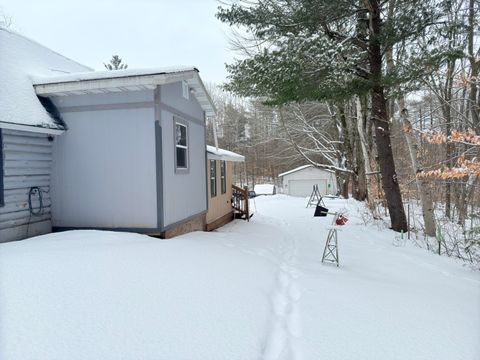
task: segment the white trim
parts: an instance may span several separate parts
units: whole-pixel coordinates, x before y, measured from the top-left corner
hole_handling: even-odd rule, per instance
[[[66,130],[54,129],[46,128],[37,126],[33,126],[16,124],[3,122],[0,122],[0,128],[5,129],[31,132],[48,134],[55,135],[59,135],[63,134]]]
[[[181,122],[176,119],[175,122],[175,133],[174,131],[175,137],[175,144],[174,142],[175,148],[175,167],[176,171],[188,171],[189,167],[189,131],[188,124]],[[177,125],[185,128],[185,139],[186,145],[183,145],[177,144],[177,137],[176,139],[177,133]],[[185,158],[186,166],[184,167],[179,167],[178,164],[177,152],[177,148],[179,148],[185,150]]]

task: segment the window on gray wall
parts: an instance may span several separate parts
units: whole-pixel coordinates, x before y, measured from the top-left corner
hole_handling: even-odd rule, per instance
[[[217,194],[217,177],[216,164],[216,160],[210,160],[210,184],[211,196],[212,198],[216,196]]]
[[[175,125],[175,138],[176,156],[175,154],[176,160],[176,169],[188,169],[188,127],[182,123],[176,122]]]
[[[3,173],[3,146],[2,129],[0,129],[0,206],[4,206],[4,192]]]
[[[224,194],[226,193],[226,163],[225,161],[221,161],[221,193]]]

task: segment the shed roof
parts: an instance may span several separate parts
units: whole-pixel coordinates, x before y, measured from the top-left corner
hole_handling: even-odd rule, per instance
[[[37,94],[45,96],[55,95],[58,96],[64,96],[72,94],[92,94],[153,89],[158,85],[166,84],[181,81],[187,82],[195,97],[207,116],[215,116],[215,107],[199,75],[198,69],[193,66],[183,66],[181,67],[169,67],[142,69],[127,69],[107,71],[83,72],[59,75],[54,77],[46,77],[38,76],[33,78],[33,83]]]
[[[0,128],[5,128],[52,133],[61,133],[64,129],[63,123],[50,114],[42,104],[34,90],[31,79],[32,76],[40,76],[47,77],[65,73],[91,71],[91,69],[59,54],[11,30],[0,27]]]
[[[214,147],[214,146],[207,145],[207,155],[208,159],[217,160],[223,160],[228,161],[241,162],[245,161],[245,157],[237,153],[222,149]]]
[[[280,174],[279,173],[278,177],[282,177],[289,174],[303,170],[309,168],[315,168],[313,165],[309,164],[308,165],[304,165],[288,171]],[[334,171],[326,169],[322,169],[318,168],[320,170],[325,171],[330,173],[334,173]]]

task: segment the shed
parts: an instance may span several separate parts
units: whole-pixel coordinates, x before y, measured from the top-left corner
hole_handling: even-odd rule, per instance
[[[302,197],[306,197],[311,195],[314,185],[318,185],[318,189],[322,195],[337,195],[337,179],[334,171],[314,167],[313,165],[304,165],[280,174],[279,177],[281,180],[283,192],[288,195]]]
[[[0,27],[0,164],[0,241],[17,240],[48,232],[75,229],[94,229],[139,232],[168,238],[192,230],[204,230],[208,206],[206,164],[205,124],[206,118],[215,114],[215,109],[195,66],[143,69],[132,69],[96,72],[16,33]]]

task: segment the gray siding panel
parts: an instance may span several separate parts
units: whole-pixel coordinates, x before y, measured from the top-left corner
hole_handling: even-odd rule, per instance
[[[16,240],[49,232],[51,228],[51,213],[50,184],[52,157],[52,144],[48,139],[47,135],[27,132],[8,130],[3,129],[3,160],[4,206],[0,207],[0,242]],[[43,198],[43,212],[39,215],[30,215],[28,200],[29,189],[36,186],[41,187]],[[38,197],[34,197],[32,204],[34,208],[38,208],[39,204]]]
[[[70,112],[62,114],[69,130],[55,140],[52,186],[53,218],[53,227],[98,228],[157,228],[157,218],[155,140],[154,109],[119,109],[103,111]],[[126,102],[131,94],[124,93],[123,97]],[[68,102],[75,104],[73,96]]]
[[[161,109],[161,116],[163,155],[163,204],[164,218],[163,224],[166,228],[171,225],[207,210],[207,202],[205,192],[206,187],[205,136],[204,113],[192,94],[189,100],[182,98],[182,87],[180,82],[161,86],[161,102],[169,106],[169,110]],[[174,122],[176,117],[188,125],[189,142],[188,157],[189,168],[187,172],[175,172]],[[182,113],[187,114],[189,118],[181,117]]]

